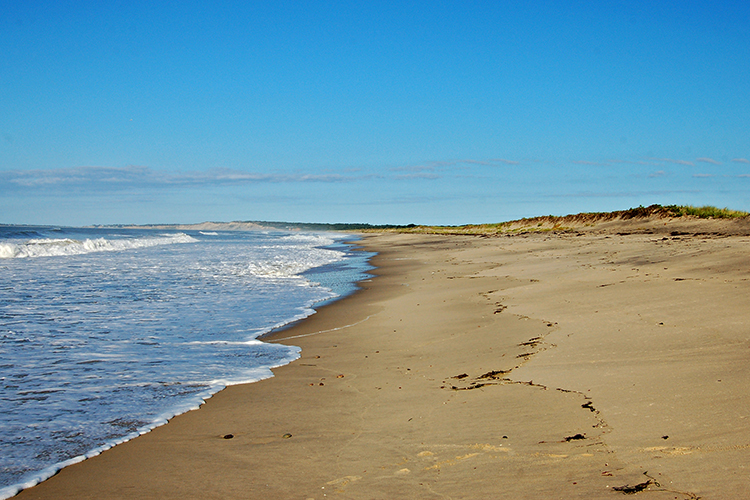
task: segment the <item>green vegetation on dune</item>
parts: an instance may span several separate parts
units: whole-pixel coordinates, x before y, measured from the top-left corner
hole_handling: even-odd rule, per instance
[[[743,211],[734,210],[727,208],[719,208],[711,206],[693,207],[695,206],[681,206],[674,205],[666,207],[675,217],[689,216],[693,216],[701,218],[736,218],[747,217],[750,213]]]
[[[609,212],[582,213],[563,216],[544,216],[522,219],[500,223],[486,224],[474,224],[458,226],[418,226],[414,225],[395,227],[385,229],[363,228],[364,231],[382,231],[406,233],[488,235],[572,230],[575,226],[579,228],[616,220],[674,218],[690,217],[722,219],[732,219],[748,217],[748,212],[710,206],[697,207],[686,205],[674,205],[664,206],[655,204],[647,207],[640,206],[626,210]]]

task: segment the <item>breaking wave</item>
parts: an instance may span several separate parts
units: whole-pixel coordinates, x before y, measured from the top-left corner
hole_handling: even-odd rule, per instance
[[[197,239],[183,233],[165,234],[157,236],[134,238],[113,239],[99,238],[78,240],[69,238],[42,238],[30,239],[24,242],[16,243],[6,242],[0,243],[0,259],[26,258],[76,255],[97,252],[110,252],[172,244],[197,242]]]

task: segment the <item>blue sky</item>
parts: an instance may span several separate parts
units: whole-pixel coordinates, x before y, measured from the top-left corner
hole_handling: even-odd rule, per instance
[[[527,216],[621,209],[653,203],[707,205],[750,210],[750,2],[506,2],[502,1],[358,2],[158,2],[0,1],[0,222],[67,225],[248,220],[449,224],[496,222]]]

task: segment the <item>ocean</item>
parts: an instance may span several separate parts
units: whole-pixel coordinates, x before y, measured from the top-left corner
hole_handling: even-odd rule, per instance
[[[262,342],[261,336],[314,313],[314,308],[355,291],[357,282],[367,278],[371,253],[356,251],[347,242],[353,237],[336,233],[261,231],[176,231],[145,229],[0,226],[0,500],[53,475],[62,467],[83,460],[150,430],[176,415],[197,408],[207,398],[228,385],[253,382],[272,376],[270,369],[298,359],[300,348]]]

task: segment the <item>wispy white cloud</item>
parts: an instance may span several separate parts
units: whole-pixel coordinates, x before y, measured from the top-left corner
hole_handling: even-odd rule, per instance
[[[510,165],[517,165],[521,162],[500,158],[496,158],[484,160],[470,159],[465,158],[463,159],[432,161],[423,163],[416,165],[408,165],[391,168],[390,171],[397,172],[413,172],[436,171],[446,170],[453,166],[456,169],[466,169],[473,165],[486,166],[492,166],[498,163]]]
[[[445,169],[445,168],[457,165],[460,162],[454,161],[432,161],[413,165],[402,165],[388,169],[393,172],[432,172]]]
[[[546,193],[538,196],[545,198],[579,198],[583,199],[588,198],[616,198],[625,197],[630,198],[638,196],[655,196],[660,197],[665,195],[680,194],[696,194],[700,191],[694,190],[652,190],[646,191],[633,190],[629,191],[589,191],[553,193]]]
[[[121,189],[133,187],[163,187],[213,185],[225,185],[266,182],[278,183],[289,182],[345,182],[368,176],[350,176],[332,173],[261,173],[222,168],[217,168],[202,172],[198,171],[178,172],[160,171],[140,166],[116,167],[102,167],[90,166],[69,168],[41,170],[16,170],[0,172],[0,189],[5,187],[46,188],[64,187],[84,189]]]
[[[649,165],[653,163],[651,163],[644,161],[633,161],[629,160],[613,159],[608,159],[604,162],[607,164],[621,164],[619,163],[630,164]]]
[[[651,178],[655,178],[664,177],[667,175],[665,171],[661,170],[653,172],[648,176]]]
[[[517,165],[521,163],[518,161],[510,160],[502,158],[494,158],[487,161],[492,162],[497,162],[506,164],[511,165]]]
[[[708,174],[698,173],[700,174],[695,174],[691,177],[698,178],[708,178],[715,177],[715,175],[713,174]]]
[[[147,178],[156,179],[161,176],[146,167],[133,166],[123,168],[101,167],[81,167],[45,170],[41,169],[24,171],[14,170],[0,172],[0,184],[39,188],[61,185],[103,184],[130,184],[142,182]],[[159,181],[164,182],[163,177]]]
[[[491,160],[462,159],[455,159],[457,160],[438,161],[428,162],[427,165],[432,165],[436,167],[447,167],[459,165],[491,165]]]
[[[735,158],[730,161],[734,162],[750,164],[750,160],[743,158]]]
[[[665,162],[689,166],[694,166],[694,163],[689,161],[673,159],[669,158],[646,158],[649,160],[661,162]]]
[[[420,173],[404,174],[395,176],[395,178],[399,180],[420,179],[425,179],[432,180],[440,178],[441,176],[437,174],[433,173],[429,173],[425,172],[426,173]]]
[[[572,163],[581,165],[598,166],[607,166],[611,164],[607,162],[598,162],[582,160],[575,160],[577,161],[572,161]]]
[[[721,165],[721,162],[718,161],[711,158],[705,157],[696,158],[696,162],[701,162],[708,163],[716,165]]]
[[[414,165],[412,166],[403,166],[391,168],[390,170],[396,172],[415,172],[434,171],[435,167],[431,165]]]
[[[473,164],[484,165],[489,165],[491,164],[487,161],[479,160],[465,159],[463,160],[459,160],[455,163]]]

